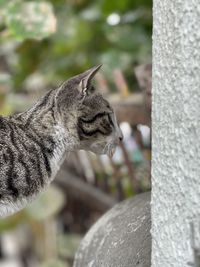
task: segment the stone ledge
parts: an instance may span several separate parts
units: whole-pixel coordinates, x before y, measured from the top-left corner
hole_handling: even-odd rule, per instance
[[[143,193],[122,202],[116,205],[99,219],[91,228],[82,241],[76,254],[73,267],[135,267],[151,267],[151,237],[150,233],[151,225],[150,202],[150,193]]]

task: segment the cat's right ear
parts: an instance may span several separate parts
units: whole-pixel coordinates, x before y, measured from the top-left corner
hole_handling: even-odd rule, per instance
[[[81,95],[82,99],[83,99],[92,92],[91,87],[92,87],[91,84],[93,78],[98,71],[101,67],[103,65],[99,65],[97,66],[96,66],[90,69],[83,74],[85,74],[81,80],[79,84],[78,89]]]

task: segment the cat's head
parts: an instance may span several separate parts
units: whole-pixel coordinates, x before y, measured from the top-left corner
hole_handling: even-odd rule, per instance
[[[121,130],[118,125],[114,111],[106,99],[99,93],[97,93],[92,83],[93,78],[101,66],[97,66],[81,74],[74,77],[62,84],[58,97],[59,103],[58,107],[65,127],[76,137],[76,141],[78,145],[78,149],[82,149],[91,151],[97,154],[107,154],[111,157],[114,152],[116,147],[122,139],[123,137]]]

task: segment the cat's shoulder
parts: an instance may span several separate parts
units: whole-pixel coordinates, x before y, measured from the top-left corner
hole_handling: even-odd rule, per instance
[[[7,135],[9,131],[10,127],[9,129],[9,119],[0,115],[0,135],[1,139]]]
[[[1,115],[0,116],[0,130],[4,129],[8,124],[8,118],[4,117]]]

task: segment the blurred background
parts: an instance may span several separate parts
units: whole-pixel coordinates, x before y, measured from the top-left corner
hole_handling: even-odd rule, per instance
[[[0,0],[0,114],[5,116],[25,110],[50,88],[58,86],[62,82],[72,76],[82,72],[95,65],[104,64],[95,81],[97,89],[110,101],[116,112],[117,117],[124,135],[124,141],[117,150],[112,160],[105,156],[100,157],[83,151],[71,154],[66,160],[51,187],[34,202],[21,212],[0,221],[0,267],[53,267],[72,266],[75,252],[81,239],[94,222],[104,213],[116,203],[141,192],[150,190],[151,130],[151,45],[152,23],[152,0],[63,0],[51,1]]]

